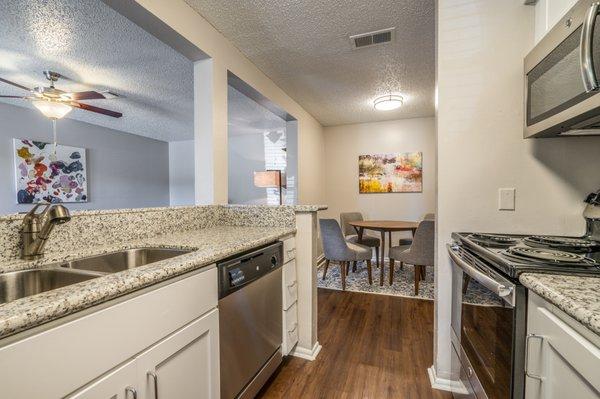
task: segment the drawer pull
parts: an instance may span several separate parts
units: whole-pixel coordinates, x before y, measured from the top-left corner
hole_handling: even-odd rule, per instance
[[[290,330],[289,329],[288,334],[290,334],[290,335],[296,331],[298,326],[298,323],[294,323],[294,327]]]
[[[533,334],[528,334],[526,338],[525,353],[526,351],[525,362],[525,373],[528,377],[539,380],[541,382],[543,382],[544,378],[542,376],[530,373],[529,370],[529,345],[530,339],[535,338],[540,339],[543,344],[544,337],[539,335]]]
[[[125,387],[126,398],[129,398],[129,394],[131,393],[131,398],[133,399],[137,399],[137,391],[132,387],[127,387],[126,389]]]
[[[286,251],[289,258],[290,257],[295,253],[295,248],[290,248],[292,249],[289,249]]]
[[[147,376],[152,378],[153,380],[154,395],[154,399],[159,399],[158,396],[158,378],[156,373],[151,371],[147,371]]]
[[[290,291],[297,285],[297,281],[295,281],[291,284],[287,285],[288,290],[290,290]]]

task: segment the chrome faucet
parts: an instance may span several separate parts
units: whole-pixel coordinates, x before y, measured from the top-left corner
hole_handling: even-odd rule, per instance
[[[71,218],[70,214],[67,208],[62,205],[57,204],[41,203],[34,206],[26,215],[23,220],[21,231],[22,243],[21,258],[29,260],[36,259],[42,256],[46,242],[55,225],[68,222]],[[44,212],[39,213],[35,213],[40,206],[45,206]]]

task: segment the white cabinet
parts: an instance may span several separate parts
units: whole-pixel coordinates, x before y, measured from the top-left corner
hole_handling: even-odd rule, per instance
[[[219,398],[219,356],[218,313],[216,309],[207,315],[189,325],[146,351],[137,358],[138,380],[141,398]]]
[[[296,251],[295,246],[295,238],[291,237],[283,242],[284,258],[285,263],[283,267],[282,289],[283,303],[282,315],[283,325],[282,338],[283,336],[282,349],[282,353],[284,356],[290,353],[298,341],[298,317],[297,312],[298,286],[296,264],[295,255]]]
[[[538,0],[535,6],[535,43],[539,42],[544,36],[566,13],[578,0]]]
[[[51,399],[64,397],[84,399],[134,399],[133,391],[126,395],[125,388],[130,387],[136,390],[139,399],[153,399],[154,390],[148,391],[148,371],[154,372],[159,380],[159,394],[164,390],[163,398],[219,398],[218,313],[217,273],[214,266],[207,270],[188,274],[103,305],[98,309],[89,309],[85,315],[23,339],[0,346],[0,397],[14,399]]]
[[[566,398],[589,399],[600,399],[600,348],[597,340],[593,337],[593,333],[584,335],[583,331],[584,327],[534,293],[530,293],[528,308],[528,322],[526,378],[526,399],[562,399]]]

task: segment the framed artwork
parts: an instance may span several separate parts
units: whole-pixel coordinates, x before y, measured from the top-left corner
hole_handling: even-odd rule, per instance
[[[422,192],[422,152],[408,152],[405,153],[359,155],[359,193],[409,193]]]
[[[16,195],[17,203],[22,204],[34,203],[45,201],[52,203],[71,202],[88,202],[86,154],[84,149],[57,144],[55,153],[53,144],[23,139],[13,139],[14,147],[14,159],[16,183]]]

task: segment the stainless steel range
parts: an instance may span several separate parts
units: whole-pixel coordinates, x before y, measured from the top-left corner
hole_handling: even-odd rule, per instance
[[[600,275],[600,191],[588,195],[584,216],[587,223],[586,234],[582,237],[570,237],[539,235],[518,235],[462,232],[452,234],[453,243],[447,246],[453,263],[452,278],[452,366],[455,380],[461,381],[454,389],[454,396],[462,398],[519,399],[524,397],[525,374],[527,291],[518,281],[518,276],[525,272]],[[485,305],[475,304],[466,299],[477,295],[486,297]]]

